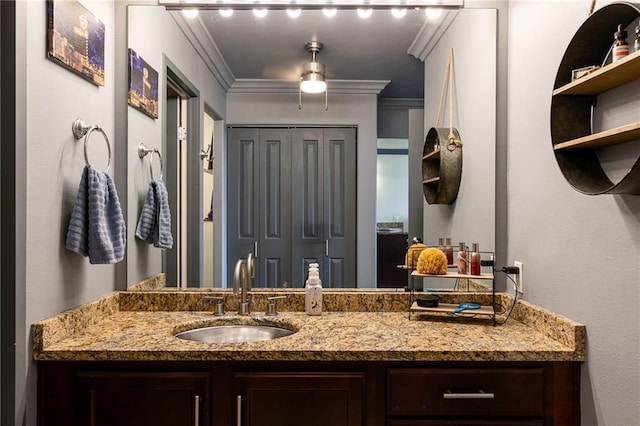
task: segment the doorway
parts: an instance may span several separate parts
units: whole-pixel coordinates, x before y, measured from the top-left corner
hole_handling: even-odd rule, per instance
[[[202,208],[200,148],[201,144],[200,132],[201,120],[199,97],[199,91],[165,58],[167,64],[165,126],[164,136],[165,168],[165,180],[169,197],[169,207],[172,217],[173,248],[165,250],[163,256],[163,269],[166,274],[166,285],[170,287],[200,287],[202,280],[202,219],[201,214]]]

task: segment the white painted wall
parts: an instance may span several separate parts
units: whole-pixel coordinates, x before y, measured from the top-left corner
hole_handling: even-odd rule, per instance
[[[110,292],[114,289],[115,265],[90,265],[88,259],[65,249],[64,244],[69,218],[73,208],[84,164],[83,141],[76,141],[71,131],[72,122],[79,116],[89,125],[100,125],[111,139],[111,146],[114,151],[114,48],[113,41],[114,7],[112,2],[84,0],[83,5],[104,22],[106,28],[105,53],[105,86],[97,87],[46,58],[46,6],[44,1],[17,2],[17,51],[22,52],[17,59],[17,91],[24,108],[17,108],[16,113],[19,152],[24,153],[24,158],[18,160],[18,170],[24,170],[24,175],[25,205],[22,213],[18,204],[18,216],[24,213],[24,236],[24,283],[18,283],[17,324],[19,334],[16,350],[16,424],[35,424],[36,403],[35,366],[31,360],[30,324]],[[95,167],[104,169],[107,162],[106,145],[97,133],[90,138],[89,149],[90,160]],[[112,163],[111,176],[117,173],[120,165]],[[117,188],[120,197],[126,197],[126,188]]]
[[[508,190],[508,261],[520,260],[525,263],[526,278],[525,299],[584,323],[587,328],[587,361],[582,367],[582,425],[638,425],[640,414],[640,196],[585,196],[572,189],[562,176],[552,152],[549,126],[551,94],[556,73],[565,49],[575,32],[587,17],[588,1],[510,1],[509,34]],[[640,111],[640,100],[627,111]]]
[[[156,6],[128,6],[128,45],[158,72],[161,89],[159,93],[159,115],[162,117],[166,93],[162,90],[163,82],[166,78],[166,71],[163,67],[163,54],[171,61],[200,92],[200,111],[204,114],[206,104],[219,118],[224,118],[226,97],[225,91],[220,85],[164,7]],[[135,238],[135,229],[148,187],[149,177],[147,158],[141,162],[136,153],[136,148],[141,141],[150,148],[157,148],[162,152],[163,123],[161,119],[154,120],[134,108],[129,108],[128,117],[128,180],[129,184],[128,199],[128,221],[130,228],[128,234],[127,283],[131,284],[162,271],[162,251]],[[204,134],[204,118],[201,123],[200,134]],[[174,211],[171,219],[175,217]]]
[[[323,111],[324,96],[313,97],[308,95],[304,97],[302,110],[298,109],[297,93],[269,93],[263,94],[229,93],[227,97],[227,122],[233,125],[303,125],[312,126],[335,125],[357,126],[357,207],[358,211],[357,228],[357,281],[359,287],[375,287],[376,283],[375,271],[376,253],[375,224],[377,129],[377,96],[370,94],[333,94],[329,91],[329,111]]]
[[[457,200],[451,205],[430,205],[424,202],[424,242],[429,245],[436,245],[439,237],[451,237],[454,244],[461,240],[469,245],[473,242],[478,242],[482,251],[493,251],[495,247],[495,192],[496,98],[497,11],[493,9],[462,9],[425,61],[425,136],[431,127],[435,127],[445,69],[450,48],[454,50],[455,95],[454,102],[454,125],[459,132],[463,145],[463,157],[462,176]],[[440,127],[449,128],[449,101],[442,107]]]

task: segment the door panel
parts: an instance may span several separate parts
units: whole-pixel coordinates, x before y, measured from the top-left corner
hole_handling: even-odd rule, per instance
[[[260,185],[259,198],[260,230],[258,244],[256,279],[253,286],[274,288],[286,286],[290,282],[291,268],[291,137],[289,129],[260,129]]]
[[[259,225],[258,218],[259,208],[257,195],[258,177],[259,133],[258,129],[232,128],[228,130],[227,159],[227,212],[228,228],[227,241],[227,268],[230,284],[237,259],[246,258],[247,254],[254,252],[254,245],[259,239],[258,229]],[[256,283],[259,278],[259,267],[256,271]]]
[[[325,147],[324,152],[326,168],[329,172],[325,174],[324,189],[325,239],[329,242],[325,255],[327,259],[324,266],[325,274],[323,285],[330,287],[356,287],[356,182],[356,149],[355,128],[332,128],[324,130]]]
[[[236,394],[241,398],[235,399],[239,405],[241,419],[236,419],[236,423],[248,426],[326,426],[362,426],[364,422],[365,378],[364,373],[256,373],[236,373],[234,377]]]
[[[323,129],[294,129],[292,137],[293,141],[292,152],[292,195],[292,251],[293,255],[292,270],[292,286],[298,288],[303,287],[306,279],[306,274],[309,263],[319,263],[321,268],[323,267],[324,245],[324,225],[321,220],[324,214],[322,203],[323,194],[322,189],[324,178]]]

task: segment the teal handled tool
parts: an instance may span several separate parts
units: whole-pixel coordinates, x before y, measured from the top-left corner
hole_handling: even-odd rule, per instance
[[[454,309],[454,313],[460,313],[466,310],[469,310],[478,309],[481,307],[480,304],[474,303],[461,303],[459,306]]]

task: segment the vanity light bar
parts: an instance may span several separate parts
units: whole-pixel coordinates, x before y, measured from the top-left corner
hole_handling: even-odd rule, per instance
[[[180,10],[186,8],[211,9],[229,8],[236,9],[251,9],[255,8],[259,5],[260,8],[281,9],[289,8],[293,6],[304,9],[320,9],[328,6],[339,9],[351,9],[364,7],[374,9],[387,9],[407,7],[408,8],[422,8],[427,7],[450,8],[458,9],[464,7],[464,0],[408,0],[404,1],[392,0],[338,0],[334,1],[320,0],[300,0],[296,1],[286,0],[267,0],[257,3],[253,0],[158,0],[158,4],[165,7],[168,10]]]

